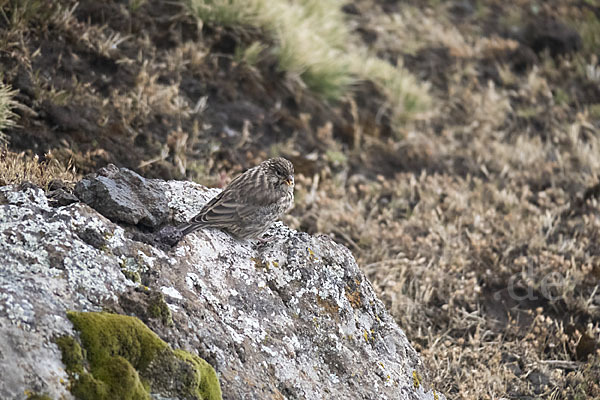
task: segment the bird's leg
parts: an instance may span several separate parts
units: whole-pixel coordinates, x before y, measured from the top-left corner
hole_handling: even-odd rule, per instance
[[[254,239],[259,243],[264,245],[265,244],[270,242],[275,238],[271,236],[267,237],[263,237],[265,236],[256,238]]]

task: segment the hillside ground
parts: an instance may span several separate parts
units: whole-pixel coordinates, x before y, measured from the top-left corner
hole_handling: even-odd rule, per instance
[[[415,1],[360,0],[334,3],[335,11],[310,0],[275,2],[276,16],[260,0],[252,0],[253,13],[230,13],[222,1],[163,2],[152,0],[68,1],[0,0],[0,61],[3,84],[0,91],[0,139],[5,147],[0,156],[0,184],[32,180],[47,188],[65,184],[110,162],[131,168],[148,177],[195,180],[206,185],[224,186],[233,175],[269,156],[284,155],[294,162],[297,172],[296,206],[285,221],[292,227],[312,233],[327,233],[350,249],[432,373],[422,381],[454,399],[583,399],[600,398],[600,62],[600,3],[596,0],[569,1],[497,0]]]

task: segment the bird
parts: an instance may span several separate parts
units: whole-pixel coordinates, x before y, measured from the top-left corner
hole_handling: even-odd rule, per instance
[[[222,230],[239,239],[260,239],[272,224],[292,207],[294,200],[294,166],[290,161],[282,157],[276,157],[264,161],[234,178],[221,192],[204,205],[200,212],[187,222],[177,227],[182,237],[203,228],[214,228]]]

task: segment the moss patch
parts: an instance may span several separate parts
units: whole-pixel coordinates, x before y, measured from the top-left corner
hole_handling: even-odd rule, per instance
[[[52,398],[50,396],[42,394],[32,393],[26,392],[27,398],[27,400],[52,400]]]
[[[149,301],[148,310],[147,310],[150,317],[158,319],[166,326],[170,326],[174,324],[173,323],[172,316],[167,304],[164,299],[164,295],[160,292],[155,292],[151,294]]]
[[[129,361],[136,370],[144,370],[155,357],[158,352],[169,346],[149,329],[138,318],[101,312],[97,313],[69,312],[68,316],[74,326],[80,333],[81,341],[87,352],[87,357],[93,369],[109,362],[115,357],[120,356]]]
[[[112,357],[103,364],[92,368],[94,374],[86,373],[81,374],[71,389],[72,394],[77,398],[87,400],[98,399],[102,400],[115,399],[140,400],[151,399],[148,391],[141,381],[137,371],[133,367],[127,360],[120,356]]]
[[[200,358],[182,350],[173,351],[170,347],[137,318],[101,312],[97,313],[68,312],[68,317],[79,332],[84,351],[74,337],[64,336],[55,340],[61,350],[63,362],[71,379],[71,391],[77,399],[150,399],[150,387],[155,392],[167,395],[186,394],[186,398],[205,400],[221,399],[221,391],[215,371],[210,365]],[[170,368],[174,364],[180,365],[178,369],[189,371],[179,383],[180,374],[169,375],[178,377],[177,385],[164,385],[160,379],[154,379],[153,371],[163,371]]]
[[[139,273],[138,272],[129,270],[125,268],[122,268],[121,271],[126,278],[135,283],[141,283],[141,277]]]
[[[69,336],[63,336],[56,339],[55,341],[61,351],[62,355],[62,361],[65,366],[67,371],[72,372],[79,373],[83,373],[83,367],[84,357],[81,348],[79,344],[73,337]]]
[[[215,370],[203,359],[186,351],[180,350],[175,350],[174,353],[176,357],[193,367],[190,381],[186,385],[189,391],[189,397],[205,399],[216,399],[221,398],[221,394],[219,382]]]

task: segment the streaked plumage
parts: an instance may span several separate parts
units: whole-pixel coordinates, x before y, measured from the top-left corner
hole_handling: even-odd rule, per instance
[[[212,199],[202,208],[200,212],[187,223],[177,227],[183,236],[205,227],[220,229],[238,238],[258,238],[279,218],[293,205],[294,171],[292,163],[284,158],[278,157],[267,160],[236,177],[224,190]]]

